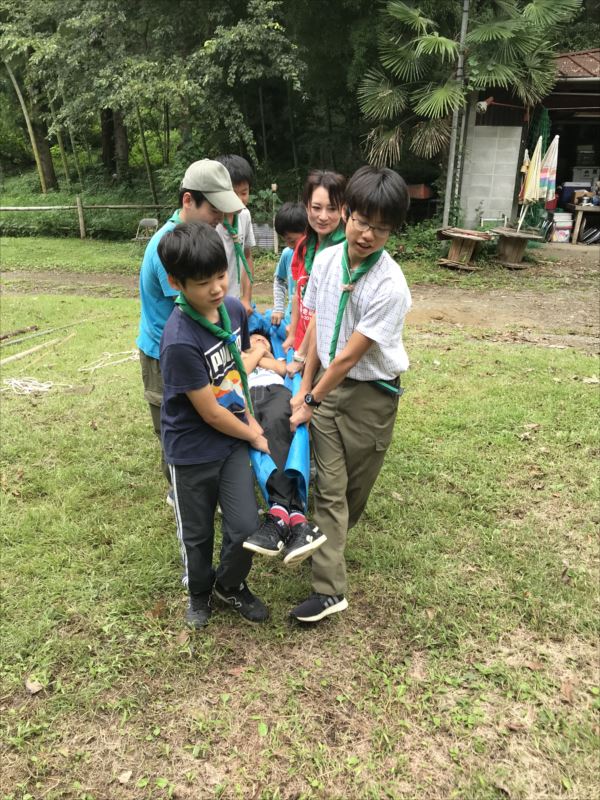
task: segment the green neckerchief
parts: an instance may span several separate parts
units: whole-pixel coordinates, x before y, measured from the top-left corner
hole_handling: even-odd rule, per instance
[[[316,233],[312,229],[307,236],[305,253],[304,258],[304,268],[308,276],[310,276],[316,252],[320,252],[330,246],[336,245],[345,240],[345,229],[343,225],[339,225],[337,228],[325,237],[319,245]],[[303,286],[302,297],[306,289],[307,282]]]
[[[188,302],[183,293],[180,293],[174,301],[184,313],[197,322],[217,338],[227,343],[230,352],[236,365],[241,377],[244,394],[249,411],[253,415],[253,410],[246,371],[242,359],[241,353],[237,345],[236,336],[232,333],[231,321],[225,305],[223,302],[218,308],[222,328],[211,322],[205,317],[197,312]]]
[[[229,223],[225,218],[222,224],[232,238],[236,257],[237,277],[238,283],[239,285],[241,277],[240,274],[241,271],[240,264],[243,264],[246,273],[251,284],[253,284],[253,277],[241,244],[237,239],[238,231],[238,214],[234,214],[233,219],[233,223]]]
[[[350,271],[348,251],[348,244],[346,240],[343,247],[341,266],[342,270],[342,287],[334,330],[329,352],[330,362],[335,358],[342,320],[349,296],[356,283],[379,259],[383,251],[383,248],[376,251],[369,256],[355,269]]]

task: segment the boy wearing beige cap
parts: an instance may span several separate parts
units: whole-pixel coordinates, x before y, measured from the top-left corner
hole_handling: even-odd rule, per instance
[[[230,176],[224,165],[210,159],[202,159],[191,164],[186,171],[179,189],[179,208],[148,242],[142,262],[139,282],[141,306],[139,333],[136,341],[139,351],[145,399],[149,404],[154,430],[160,441],[160,409],[163,392],[163,386],[159,363],[159,347],[164,326],[173,309],[178,292],[169,285],[167,274],[157,252],[158,245],[163,236],[179,223],[206,222],[214,228],[223,221],[224,213],[238,213],[244,206],[233,190]],[[170,476],[162,452],[161,469],[170,485]],[[170,489],[166,499],[172,506],[172,495]]]

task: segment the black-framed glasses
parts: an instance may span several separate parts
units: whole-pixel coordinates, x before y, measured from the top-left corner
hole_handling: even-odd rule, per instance
[[[378,226],[374,226],[370,224],[365,221],[358,219],[350,213],[350,217],[357,230],[360,232],[367,232],[368,230],[372,230],[375,236],[382,237],[388,236],[392,232],[392,228],[383,228]]]

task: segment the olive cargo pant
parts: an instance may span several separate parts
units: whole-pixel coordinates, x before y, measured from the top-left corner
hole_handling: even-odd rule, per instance
[[[344,555],[347,533],[358,521],[367,503],[370,493],[379,473],[392,438],[399,398],[384,393],[367,382],[361,382],[346,378],[338,387],[327,396],[313,415],[310,425],[313,453],[317,472],[314,491],[314,520],[328,540],[312,554],[312,582],[314,591],[327,595],[344,594],[346,590],[346,567]]]
[[[161,471],[170,485],[171,479],[168,467],[166,463],[162,446],[160,422],[161,408],[163,393],[163,384],[159,361],[147,355],[140,350],[139,357],[141,367],[144,390],[144,399],[148,402],[154,430],[159,440],[161,451]]]

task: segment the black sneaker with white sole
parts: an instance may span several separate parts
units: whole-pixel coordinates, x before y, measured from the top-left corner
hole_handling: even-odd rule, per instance
[[[317,593],[314,593],[306,600],[290,611],[290,616],[297,621],[306,623],[317,622],[327,616],[348,609],[348,603],[343,595],[335,595],[331,596]]]
[[[208,624],[212,612],[211,603],[211,592],[207,592],[195,595],[190,593],[188,607],[185,616],[185,621],[188,626],[196,629],[200,629]]]
[[[283,546],[285,540],[289,535],[290,530],[288,525],[283,519],[267,513],[259,528],[242,544],[244,548],[253,552],[271,557],[279,554]]]
[[[309,556],[326,541],[326,537],[317,526],[306,521],[304,521],[290,527],[290,534],[283,548],[284,564],[288,566],[292,566],[301,562]]]
[[[269,614],[268,609],[261,600],[250,591],[245,581],[237,587],[227,589],[216,582],[213,588],[213,596],[236,611],[247,620],[253,622],[263,622],[268,618]]]

